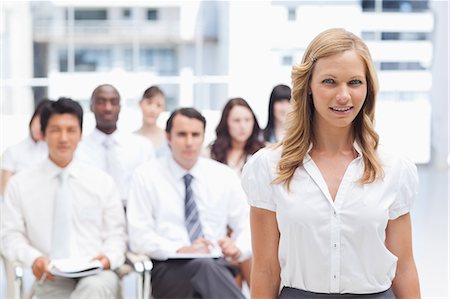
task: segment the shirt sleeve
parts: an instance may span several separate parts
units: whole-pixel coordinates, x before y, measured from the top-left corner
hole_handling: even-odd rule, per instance
[[[416,166],[411,161],[403,160],[401,163],[401,171],[398,190],[394,201],[389,209],[389,219],[392,220],[397,218],[409,212],[413,205],[414,200],[418,193],[418,175]]]
[[[44,254],[30,244],[30,242],[27,237],[25,220],[24,220],[21,196],[17,183],[16,178],[13,177],[8,185],[5,195],[4,209],[4,213],[2,213],[1,230],[1,251],[10,261],[18,261],[27,266],[31,267],[35,259],[44,255]]]
[[[108,178],[108,182],[103,186],[104,190],[103,206],[103,227],[102,232],[103,248],[102,252],[109,258],[111,270],[117,268],[125,262],[126,240],[126,229],[125,216],[118,191],[112,179]]]
[[[227,188],[230,192],[227,196],[228,206],[228,224],[233,231],[233,237],[237,246],[241,252],[239,259],[240,262],[250,258],[252,254],[250,225],[249,212],[249,207],[246,201],[246,196],[239,183],[239,179],[236,173],[234,173],[230,168],[230,177],[228,180]]]
[[[14,152],[12,148],[10,147],[4,151],[4,152],[1,159],[1,169],[4,170],[12,172],[16,172],[17,168],[16,163],[14,156]]]
[[[135,172],[131,183],[128,201],[127,202],[127,211],[128,231],[130,248],[133,252],[146,254],[156,259],[162,260],[167,259],[167,255],[175,253],[183,244],[171,240],[160,234],[156,231],[156,225],[154,215],[156,213],[154,205],[157,198],[153,185],[155,182],[145,174],[150,170],[146,167],[142,169],[139,169]]]
[[[276,211],[276,204],[273,198],[273,189],[272,182],[273,180],[271,172],[272,172],[269,162],[268,154],[270,153],[268,149],[262,149],[252,156],[244,167],[242,175],[242,186],[247,196],[248,201],[251,206],[272,211]]]

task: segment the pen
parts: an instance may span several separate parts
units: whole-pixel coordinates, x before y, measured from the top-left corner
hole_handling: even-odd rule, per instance
[[[42,285],[45,281],[47,277],[47,272],[44,272],[40,278],[38,282],[39,285]],[[47,266],[48,271],[50,271],[50,270],[52,267],[52,262],[50,261]]]
[[[45,281],[47,277],[47,272],[44,272],[38,282],[39,285],[42,285]]]

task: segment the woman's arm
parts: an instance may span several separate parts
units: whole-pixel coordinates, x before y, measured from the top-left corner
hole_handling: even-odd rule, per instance
[[[0,178],[1,176],[0,183],[0,190],[2,196],[5,193],[6,187],[11,177],[14,173],[10,171],[6,170],[1,170]]]
[[[396,219],[389,221],[386,230],[386,246],[398,258],[396,274],[392,285],[394,293],[398,299],[404,298],[409,299],[420,298],[420,291],[418,275],[412,252],[411,221],[409,212],[406,214],[401,216]]]
[[[250,215],[252,238],[253,261],[251,279],[251,298],[277,298],[279,293],[280,283],[280,267],[278,257],[279,233],[275,213],[264,209],[252,207]]]

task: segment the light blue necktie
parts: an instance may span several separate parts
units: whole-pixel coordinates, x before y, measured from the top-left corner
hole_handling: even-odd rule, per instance
[[[186,226],[191,242],[203,236],[203,234],[196,203],[193,194],[191,186],[191,182],[193,178],[192,174],[187,174],[183,177],[185,185],[185,220]]]
[[[105,147],[105,158],[106,172],[113,178],[116,183],[123,201],[127,197],[127,192],[125,189],[125,184],[124,171],[120,162],[118,158],[117,147],[118,146],[112,136],[108,136],[103,142],[103,146]]]
[[[66,171],[62,171],[58,176],[59,185],[56,193],[54,205],[53,218],[52,243],[51,254],[50,253],[52,259],[62,258],[66,258],[70,257],[70,250],[71,236],[73,232],[72,227],[72,203],[70,191],[68,185],[69,173]]]

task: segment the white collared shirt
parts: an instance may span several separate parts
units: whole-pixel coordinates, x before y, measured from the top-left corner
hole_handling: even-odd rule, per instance
[[[124,133],[117,130],[113,133],[109,135],[95,129],[89,136],[85,137],[79,145],[76,154],[77,159],[86,163],[94,166],[108,173],[110,170],[106,162],[107,149],[103,144],[106,139],[111,139],[115,147],[117,165],[113,169],[114,173],[111,174],[115,180],[122,200],[126,202],[128,195],[129,186],[134,170],[139,166],[148,160],[154,158],[154,151],[151,142],[144,137],[129,133]]]
[[[148,162],[136,170],[131,186],[127,209],[128,228],[130,247],[133,251],[147,254],[156,259],[165,259],[168,254],[172,254],[182,247],[191,245],[185,223],[185,185],[182,177],[188,172],[182,168],[170,156],[153,160]],[[251,245],[249,223],[249,207],[244,193],[234,172],[225,165],[209,159],[200,158],[189,172],[193,177],[191,185],[194,198],[196,202],[203,231],[204,237],[214,242],[226,237],[228,225],[232,228],[237,247],[241,250],[241,261],[251,256]]]
[[[118,192],[113,181],[107,174],[91,166],[83,164],[77,161],[73,161],[64,169],[69,172],[68,185],[72,197],[73,227],[70,258],[85,257],[93,258],[101,253],[107,256],[113,269],[123,264],[126,247],[125,216]],[[58,174],[63,170],[46,158],[34,168],[23,171],[12,177],[5,193],[5,203],[1,230],[3,254],[11,260],[16,260],[30,266],[38,256],[49,256],[51,251],[52,237],[53,211],[54,203],[58,186]]]
[[[281,268],[281,285],[319,293],[354,293],[359,294],[380,292],[389,288],[395,275],[397,259],[385,246],[385,233],[387,222],[409,212],[417,192],[418,182],[417,169],[413,163],[378,151],[385,176],[372,183],[362,185],[357,182],[363,174],[364,166],[360,148],[354,144],[359,156],[350,163],[338,189],[334,203],[330,195],[326,184],[317,166],[308,154],[304,157],[303,166],[296,170],[292,179],[290,194],[283,184],[270,184],[277,177],[277,164],[281,156],[282,148],[260,150],[249,160],[244,168],[242,182],[251,206],[275,212],[280,233],[279,250],[278,255]]]
[[[29,135],[27,138],[16,144],[6,149],[2,156],[1,169],[16,173],[28,168],[34,166],[47,157],[48,151],[46,142],[42,141],[35,142]]]

